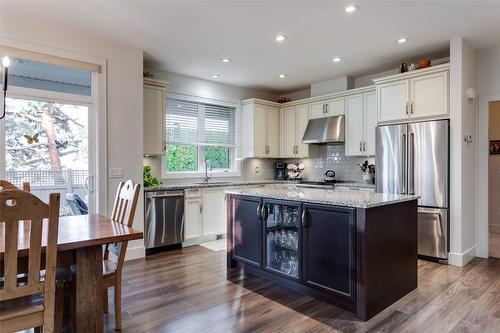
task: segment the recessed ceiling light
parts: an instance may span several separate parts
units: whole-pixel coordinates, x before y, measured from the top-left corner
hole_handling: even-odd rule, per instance
[[[286,74],[282,73],[283,74],[279,74],[278,77],[282,79],[286,78],[288,76]]]
[[[397,43],[402,44],[406,43],[408,40],[407,38],[401,38],[397,40]]]
[[[337,63],[342,61],[342,58],[340,57],[334,57],[333,59],[332,57],[332,62]]]
[[[214,78],[218,78],[221,76],[217,74],[212,74],[211,77]]]
[[[353,4],[351,5],[349,5],[345,7],[345,12],[347,13],[351,13],[355,12],[358,8],[358,6]]]
[[[280,35],[276,36],[276,41],[281,42],[282,42],[287,39],[287,36],[283,35]]]
[[[223,58],[220,60],[224,63],[228,63],[231,62],[231,59],[229,58]]]

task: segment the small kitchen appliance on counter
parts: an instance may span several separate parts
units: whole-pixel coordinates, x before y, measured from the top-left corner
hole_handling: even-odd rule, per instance
[[[327,170],[325,173],[324,183],[327,184],[334,184],[336,182],[335,175],[336,175],[334,171],[332,170]]]
[[[286,180],[286,173],[287,175],[286,168],[286,164],[283,162],[276,162],[275,165],[275,180]]]

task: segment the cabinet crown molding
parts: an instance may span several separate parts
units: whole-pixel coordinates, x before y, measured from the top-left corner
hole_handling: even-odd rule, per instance
[[[409,71],[404,73],[400,73],[373,79],[374,84],[386,83],[384,82],[394,81],[412,78],[418,76],[430,74],[437,72],[445,71],[450,69],[450,63],[443,64],[432,66],[426,68]]]
[[[165,88],[166,88],[167,85],[169,85],[169,83],[168,81],[164,81],[155,79],[147,78],[143,78],[143,84]]]

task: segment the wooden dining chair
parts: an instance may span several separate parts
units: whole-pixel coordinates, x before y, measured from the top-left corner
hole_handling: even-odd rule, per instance
[[[120,243],[106,244],[103,259],[103,285],[104,289],[103,296],[104,313],[108,313],[108,287],[114,287],[115,323],[115,329],[121,330],[121,310],[122,270],[128,242],[122,242]],[[112,221],[132,227],[136,208],[140,190],[140,185],[129,181],[119,183],[115,199],[111,217]]]
[[[0,191],[3,190],[9,190],[18,189],[18,187],[6,180],[0,179]],[[28,182],[23,182],[23,186],[22,190],[27,191],[25,192],[30,192],[31,188],[30,187],[30,183]]]
[[[0,222],[4,222],[5,245],[3,261],[4,265],[4,284],[0,288],[0,327],[2,332],[13,332],[26,329],[43,327],[44,332],[54,332],[55,303],[55,271],[57,259],[57,245],[60,197],[59,193],[51,193],[48,205],[32,194],[18,189],[0,191]],[[21,283],[18,277],[18,240],[20,229],[26,227],[25,223],[29,223],[30,235],[27,280]],[[42,242],[46,238],[45,263],[45,276],[41,280],[41,264]],[[47,217],[47,228],[43,229],[43,221]]]

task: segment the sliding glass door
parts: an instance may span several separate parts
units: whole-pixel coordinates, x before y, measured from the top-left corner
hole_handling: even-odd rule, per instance
[[[95,210],[94,186],[94,157],[95,150],[89,139],[93,137],[92,133],[94,129],[93,122],[92,105],[88,99],[68,94],[53,94],[53,98],[37,96],[34,90],[23,90],[23,94],[10,93],[6,101],[6,117],[0,121],[0,177],[20,186],[25,182],[30,182],[32,192],[46,202],[50,193],[57,192],[61,193],[61,215],[69,215],[86,214]]]

